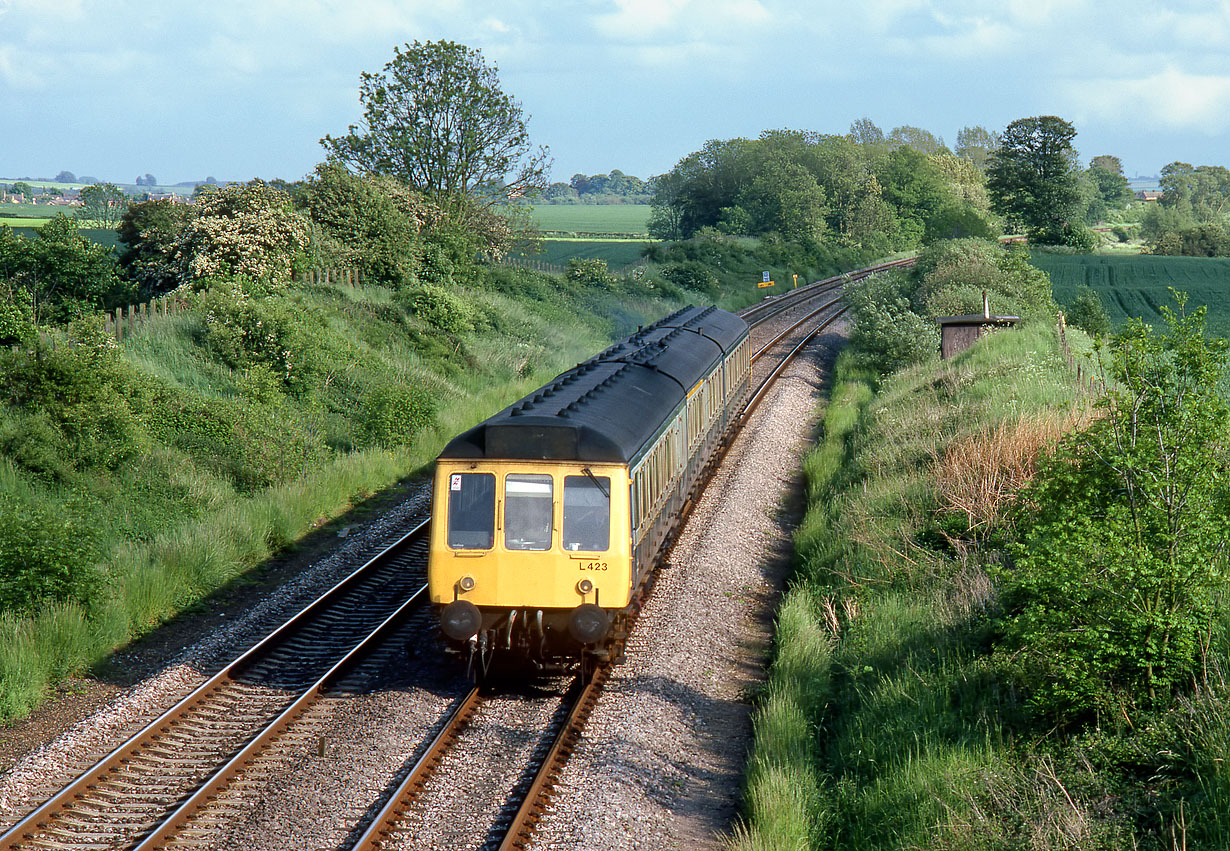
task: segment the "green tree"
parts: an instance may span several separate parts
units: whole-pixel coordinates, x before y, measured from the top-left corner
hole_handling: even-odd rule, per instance
[[[11,192],[14,194],[19,194],[29,199],[33,194],[33,189],[29,183],[22,181],[17,181],[11,185]]]
[[[79,221],[97,223],[107,228],[115,228],[123,216],[129,200],[128,196],[118,186],[108,183],[101,183],[84,187],[80,192],[81,206],[75,211],[75,216]]]
[[[991,156],[999,147],[1000,139],[998,135],[987,130],[980,126],[964,127],[957,132],[955,154],[970,161],[980,170],[985,170]]]
[[[1014,565],[1003,572],[1003,647],[1026,687],[1033,707],[1050,720],[1070,724],[1100,709],[1121,717],[1124,707],[1157,706],[1200,676],[1201,664],[1219,627],[1215,600],[1224,583],[1225,548],[1230,536],[1230,515],[1225,482],[1225,434],[1230,415],[1217,387],[1227,365],[1227,342],[1205,336],[1205,308],[1185,312],[1186,296],[1175,293],[1178,309],[1161,308],[1167,327],[1159,334],[1134,319],[1115,337],[1108,354],[1109,387],[1090,426],[1066,439],[1022,495],[1021,542],[1014,549]]]
[[[1103,336],[1110,333],[1112,326],[1101,299],[1097,292],[1086,285],[1080,289],[1075,298],[1068,308],[1066,314],[1067,323],[1080,329],[1093,336]]]
[[[904,125],[894,128],[890,133],[888,141],[892,144],[911,148],[924,154],[932,155],[948,151],[944,142],[925,129],[908,125]]]
[[[180,285],[182,271],[172,257],[175,243],[180,236],[191,214],[190,206],[167,199],[133,203],[128,206],[117,227],[118,237],[124,248],[119,257],[119,264],[125,275],[137,285],[141,298],[146,299],[169,291]]]
[[[1133,200],[1134,196],[1122,171],[1117,157],[1104,155],[1094,158],[1084,175],[1091,188],[1091,198],[1086,214],[1089,221],[1100,221],[1113,211],[1122,211]]]
[[[856,144],[882,145],[885,141],[885,134],[868,116],[853,121],[845,138]]]
[[[359,98],[364,110],[363,128],[352,125],[344,137],[327,136],[320,141],[332,158],[365,173],[392,175],[445,209],[459,214],[469,209],[465,199],[479,199],[484,207],[545,190],[549,161],[545,148],[532,149],[521,105],[501,90],[496,67],[485,62],[480,51],[450,41],[418,42],[394,49],[395,56],[380,73],[362,73]]]
[[[1161,205],[1178,211],[1200,222],[1214,222],[1221,218],[1230,208],[1230,170],[1220,166],[1194,166],[1180,162],[1172,162],[1162,169],[1160,183],[1163,193],[1159,201]]]
[[[1000,146],[991,157],[988,169],[988,188],[993,210],[1010,222],[1024,227],[1031,241],[1046,244],[1071,244],[1079,238],[1084,229],[1078,215],[1081,198],[1072,141],[1077,132],[1070,123],[1053,115],[1020,119],[1009,124],[1002,136]]]
[[[29,239],[15,235],[8,226],[0,226],[0,280],[6,280],[11,292],[22,291],[22,303],[28,304],[36,322],[63,324],[84,311],[112,308],[132,302],[134,288],[119,276],[114,256],[110,250],[80,236],[73,220],[58,213],[53,219],[41,228],[35,238]]]
[[[406,286],[414,281],[422,246],[419,234],[422,224],[395,203],[385,179],[356,175],[337,164],[319,165],[307,187],[304,204],[310,216],[324,231],[329,240],[327,251],[330,260],[359,267],[366,280],[395,288]]]
[[[820,240],[825,232],[827,207],[825,194],[812,175],[803,165],[785,158],[776,158],[757,169],[756,174],[738,196],[736,207],[747,211],[751,233],[775,232],[791,240]]]

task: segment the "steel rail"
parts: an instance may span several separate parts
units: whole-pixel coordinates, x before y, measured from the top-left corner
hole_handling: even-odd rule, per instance
[[[808,321],[837,303],[842,299],[839,297],[825,303],[781,332],[752,355],[749,362],[754,364],[773,347],[784,338],[797,330]]]
[[[311,685],[176,809],[171,813],[136,846],[132,851],[151,851],[163,847],[203,809],[264,750],[276,742],[311,705],[320,701],[328,690],[377,645],[387,639],[387,634],[402,625],[406,617],[427,599],[427,586],[423,585],[365,638]]]
[[[368,827],[354,844],[350,846],[350,851],[375,851],[384,847],[385,841],[392,837],[409,807],[419,795],[429,779],[433,775],[447,753],[455,744],[461,733],[470,722],[482,701],[476,685],[462,700],[446,719],[444,725],[403,780],[394,791]]]
[[[499,851],[528,848],[533,834],[547,806],[550,788],[554,784],[580,738],[586,723],[596,705],[602,689],[610,675],[611,665],[603,664],[594,671],[581,689],[554,739],[499,846]]]
[[[803,349],[811,340],[834,321],[846,312],[848,308],[842,307],[809,332],[786,356],[774,369],[754,393],[745,406],[742,416],[746,418],[755,409],[784,369]]]
[[[87,796],[88,792],[129,761],[133,753],[144,749],[163,734],[179,724],[180,720],[258,660],[270,654],[282,641],[333,605],[335,600],[363,581],[365,574],[393,559],[415,539],[425,534],[431,521],[427,519],[420,522],[390,546],[353,571],[284,623],[135,733],[45,802],[0,835],[0,851],[15,851],[35,838],[54,819],[72,808],[74,804]]]
[[[916,262],[917,257],[911,256],[844,273],[814,282],[788,291],[780,296],[772,296],[741,311],[740,315],[750,321],[754,317],[759,321],[784,310],[798,302],[822,292],[845,284],[849,282],[860,280],[875,273],[911,265]],[[766,312],[764,318],[757,315],[762,311]]]

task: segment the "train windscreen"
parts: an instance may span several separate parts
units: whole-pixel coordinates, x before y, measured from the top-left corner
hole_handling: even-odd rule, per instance
[[[490,549],[494,542],[495,498],[496,491],[495,476],[489,473],[452,473],[449,478],[448,521],[448,547],[455,549]]]
[[[505,548],[512,550],[547,550],[552,546],[553,482],[550,475],[510,474],[505,478],[504,524],[505,528]]]
[[[610,512],[610,478],[591,476],[566,476],[564,480],[563,519],[562,539],[564,549],[572,551],[604,551],[609,548]]]

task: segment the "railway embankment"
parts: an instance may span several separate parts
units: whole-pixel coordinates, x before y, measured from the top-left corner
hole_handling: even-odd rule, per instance
[[[1140,556],[1125,563],[1114,539],[1122,489],[1082,446],[1096,444],[1116,415],[1099,388],[1080,390],[1053,323],[1038,321],[984,338],[961,355],[884,374],[858,367],[856,350],[843,353],[824,403],[819,441],[806,458],[808,511],[795,537],[797,573],[778,613],[774,660],[758,707],[742,824],[730,842],[733,848],[1223,848],[1227,837],[1227,745],[1224,614],[1217,588],[1195,589],[1194,569],[1183,572],[1189,594],[1166,610],[1175,625],[1198,624],[1205,630],[1184,656],[1163,659],[1181,673],[1163,683],[1160,661],[1139,661],[1157,646],[1138,622],[1137,592],[1151,581]],[[1198,362],[1209,353],[1193,337],[1172,330],[1144,337]],[[1058,457],[1051,454],[1059,436],[1079,430],[1088,437],[1068,440]],[[1154,361],[1154,377],[1184,361],[1182,356]],[[1137,414],[1148,410],[1149,389],[1141,386]],[[1145,464],[1143,442],[1128,463]],[[1068,540],[1066,552],[1045,548]],[[1168,393],[1181,385],[1158,383]]]

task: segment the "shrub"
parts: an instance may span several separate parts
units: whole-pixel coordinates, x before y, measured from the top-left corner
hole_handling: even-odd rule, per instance
[[[406,286],[415,280],[417,262],[420,252],[419,223],[398,206],[378,178],[356,175],[338,164],[321,164],[307,184],[305,202],[312,219],[323,228],[330,241],[330,251],[337,261],[357,266],[367,281],[394,288]]]
[[[71,477],[71,471],[92,468],[114,469],[141,453],[146,445],[145,434],[132,406],[139,403],[139,393],[116,354],[114,341],[102,332],[100,323],[80,322],[72,326],[71,344],[53,349],[38,343],[33,352],[4,353],[0,358],[0,398],[13,407],[0,433],[0,443],[19,465],[44,477],[64,481]]]
[[[32,301],[28,292],[22,289],[13,288],[6,294],[0,292],[0,346],[7,347],[16,344],[27,344],[34,338],[35,330]]]
[[[588,288],[593,287],[605,289],[611,289],[615,283],[615,278],[609,272],[606,260],[599,258],[573,258],[568,261],[565,273],[566,279],[573,284]]]
[[[327,455],[322,439],[285,415],[259,404],[244,404],[228,400],[203,398],[169,388],[161,388],[153,394],[148,415],[151,433],[160,441],[188,455],[204,468],[226,478],[240,493],[254,493],[271,485],[291,480]]]
[[[851,326],[851,344],[860,365],[886,373],[923,361],[936,355],[939,349],[939,332],[936,324],[911,311],[908,296],[912,285],[907,277],[898,273],[873,275],[846,285],[844,292],[850,306]]]
[[[981,312],[981,291],[986,290],[997,313],[1013,311],[1025,318],[1053,313],[1054,307],[1050,277],[1029,264],[1026,252],[981,239],[960,239],[935,243],[921,253],[911,275],[917,286],[911,297],[914,311],[927,316]]]
[[[430,394],[421,387],[396,385],[375,388],[363,398],[361,430],[367,445],[391,448],[409,444],[414,437],[433,422],[435,414],[435,404]]]
[[[1109,334],[1111,327],[1111,323],[1100,297],[1096,291],[1089,287],[1083,287],[1078,292],[1077,296],[1069,307],[1066,316],[1067,322],[1093,336]]]
[[[11,494],[0,492],[0,611],[29,611],[44,599],[89,601],[101,584],[103,575],[99,567],[98,534],[91,524],[83,521],[62,506],[51,507],[17,501]]]
[[[223,275],[237,275],[283,283],[290,281],[294,267],[309,247],[308,225],[306,220],[292,208],[289,197],[283,192],[257,179],[248,183],[210,189],[201,194],[183,228],[170,248],[171,259],[177,264],[181,282]]]
[[[202,341],[207,350],[229,367],[243,372],[259,363],[268,368],[287,388],[300,393],[310,389],[317,369],[312,333],[311,317],[298,310],[282,296],[262,291],[260,285],[238,279],[213,279],[200,297],[204,323]]]
[[[422,321],[440,330],[455,334],[474,330],[476,317],[473,307],[462,297],[444,287],[431,284],[424,284],[397,296],[398,303]]]
[[[1167,330],[1157,335],[1135,319],[1114,340],[1109,355],[1112,387],[1098,405],[1102,413],[1088,428],[1064,441],[1053,460],[1046,462],[1023,495],[1022,541],[1015,547],[1015,566],[1003,572],[1005,611],[1001,624],[1009,668],[1026,688],[1033,709],[1052,722],[1071,725],[1099,709],[1121,714],[1124,706],[1162,706],[1183,684],[1190,684],[1218,626],[1215,614],[1225,566],[1225,543],[1230,537],[1230,498],[1225,487],[1224,435],[1230,414],[1217,389],[1227,362],[1227,342],[1205,338],[1204,308],[1185,314],[1185,297],[1176,295],[1180,312],[1162,308]]]
[[[662,277],[678,287],[711,297],[718,295],[719,291],[719,281],[710,269],[707,264],[693,260],[670,263],[663,266],[660,271]]]

